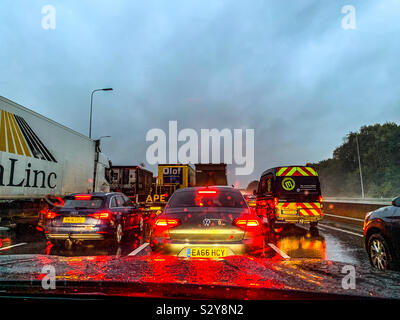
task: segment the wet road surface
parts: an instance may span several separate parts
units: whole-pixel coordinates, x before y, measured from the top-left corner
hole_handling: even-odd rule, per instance
[[[278,225],[275,233],[266,235],[265,248],[263,254],[266,258],[276,259],[307,258],[337,261],[357,265],[370,265],[364,248],[362,232],[362,227],[342,221],[336,221],[328,217],[319,224],[317,232],[310,232],[307,225]],[[33,226],[16,233],[6,228],[0,228],[0,255],[27,254],[42,254],[64,256],[110,256],[147,255],[151,254],[150,246],[143,240],[139,241],[129,241],[125,244],[120,246],[115,245],[110,241],[103,243],[87,243],[68,249],[54,247],[44,239],[43,235],[35,230]]]

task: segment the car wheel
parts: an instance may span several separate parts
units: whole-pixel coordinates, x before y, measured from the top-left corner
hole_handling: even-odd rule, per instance
[[[117,223],[116,228],[115,226],[114,239],[116,244],[118,245],[122,244],[123,240],[124,234],[123,228],[121,223]]]
[[[392,268],[392,255],[389,247],[385,239],[379,234],[373,234],[368,240],[368,255],[372,266],[380,270],[386,270]]]

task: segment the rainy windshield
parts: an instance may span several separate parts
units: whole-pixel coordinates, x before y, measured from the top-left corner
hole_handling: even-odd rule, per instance
[[[15,294],[49,296],[86,294],[148,298],[201,300],[226,299],[302,299],[357,297],[400,299],[400,41],[400,1],[390,0],[252,0],[96,0],[66,0],[32,1],[0,0],[0,298]]]

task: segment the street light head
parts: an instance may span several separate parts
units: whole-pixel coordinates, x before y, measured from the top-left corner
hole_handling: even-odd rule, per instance
[[[101,90],[106,91],[111,91],[114,89],[112,88],[104,88]]]

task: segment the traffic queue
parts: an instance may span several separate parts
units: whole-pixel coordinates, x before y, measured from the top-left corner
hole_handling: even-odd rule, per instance
[[[225,186],[216,186],[211,163],[205,175],[202,167],[202,186],[194,186],[196,179],[195,171],[188,165],[159,165],[158,183],[153,185],[142,203],[137,201],[138,195],[129,197],[121,192],[88,193],[68,195],[51,208],[47,209],[40,217],[39,225],[47,240],[56,246],[63,245],[68,248],[86,241],[96,241],[111,240],[118,245],[125,241],[148,240],[154,252],[189,257],[221,257],[238,254],[262,254],[266,232],[275,232],[275,226],[280,223],[307,223],[314,229],[323,216],[321,205],[322,200],[318,176],[314,168],[302,166],[279,167],[268,169],[262,174],[255,195],[244,195],[237,189],[226,186],[226,172],[224,182]],[[222,167],[218,164],[217,171]]]
[[[128,242],[148,241],[153,253],[172,255],[189,258],[220,258],[225,256],[246,254],[262,256],[267,234],[280,232],[279,225],[297,224],[308,225],[311,233],[318,234],[318,222],[324,218],[321,189],[317,171],[312,166],[281,166],[268,169],[263,172],[253,193],[242,194],[239,190],[226,185],[226,174],[224,185],[216,185],[212,170],[212,165],[208,165],[208,171],[202,177],[202,186],[196,185],[196,171],[188,165],[159,165],[159,182],[150,187],[142,202],[138,201],[138,195],[129,197],[121,192],[99,192],[83,194],[77,193],[68,195],[41,212],[37,229],[43,232],[47,241],[53,245],[69,248],[87,241],[96,242],[111,241],[118,245]],[[382,270],[398,268],[400,261],[400,197],[393,199],[391,206],[386,206],[366,214],[363,229],[365,246],[371,265],[375,268]]]

